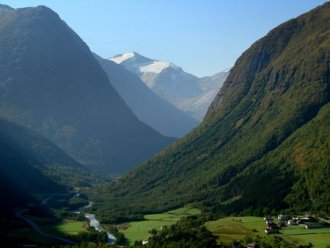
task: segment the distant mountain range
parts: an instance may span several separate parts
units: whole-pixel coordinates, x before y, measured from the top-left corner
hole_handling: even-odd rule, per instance
[[[95,55],[100,64],[108,76],[111,84],[137,117],[141,121],[152,127],[157,131],[166,136],[173,137],[182,137],[198,125],[198,121],[186,113],[178,109],[173,105],[157,95],[149,88],[145,85],[137,75],[129,71],[122,66],[110,60],[104,59],[96,55]]]
[[[294,213],[313,212],[328,214],[330,210],[330,150],[330,3],[326,3],[310,11],[277,27],[255,43],[239,57],[220,91],[211,105],[203,122],[198,128],[134,170],[100,194],[104,199],[98,199],[119,216],[123,211],[138,214],[170,209],[192,203],[219,215],[234,213],[254,214],[258,215],[268,213],[272,210],[288,209]]]
[[[159,96],[176,106],[180,110],[184,111],[196,119],[201,121],[206,113],[209,106],[228,75],[229,71],[221,72],[210,77],[199,78],[182,70],[183,69],[171,63],[170,63],[145,57],[135,52],[126,53],[114,56],[110,59],[118,64],[123,65],[125,68],[139,76],[143,82]]]
[[[137,119],[112,86],[107,76],[85,43],[59,17],[56,13],[45,7],[13,9],[7,6],[1,5],[0,11],[0,116],[33,129],[55,143],[72,157],[92,170],[104,173],[121,173],[125,172],[170,144],[174,139],[163,136]]]

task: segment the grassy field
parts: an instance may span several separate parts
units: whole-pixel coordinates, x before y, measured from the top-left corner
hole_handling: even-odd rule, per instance
[[[48,233],[61,234],[75,235],[79,233],[80,232],[86,231],[85,224],[85,222],[83,221],[76,221],[66,220],[64,221],[56,224],[49,227],[45,227],[45,231]]]
[[[121,231],[131,243],[137,240],[144,240],[148,239],[149,235],[149,231],[153,229],[159,230],[163,226],[169,226],[176,223],[181,217],[200,214],[200,210],[193,208],[181,208],[174,210],[170,211],[159,214],[152,214],[144,216],[145,220],[144,221],[132,222],[128,223],[128,228],[120,229],[120,233]]]
[[[305,244],[312,243],[314,248],[324,248],[330,245],[330,228],[307,229],[301,226],[292,226],[289,228],[282,228],[281,230],[281,234],[283,234],[283,237],[298,244]]]
[[[241,240],[248,236],[258,236],[267,238],[268,237],[272,237],[272,235],[268,236],[264,233],[265,227],[265,223],[262,217],[227,217],[219,220],[207,222],[206,226],[214,235],[218,237],[218,244],[222,243],[228,245],[232,244],[233,241]],[[288,228],[282,228],[278,236],[291,243],[294,243],[298,245],[312,243],[314,248],[326,248],[330,243],[330,228],[309,229],[309,231],[302,226],[292,226]]]
[[[249,235],[253,234],[261,236],[265,236],[264,230],[265,228],[265,223],[262,217],[227,217],[219,220],[207,222],[206,225],[207,229],[211,232],[216,236],[219,237],[218,240],[219,243],[223,243],[229,246],[233,241],[242,239]]]

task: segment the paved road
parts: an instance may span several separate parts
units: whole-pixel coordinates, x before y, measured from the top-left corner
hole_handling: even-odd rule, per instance
[[[75,244],[74,242],[68,239],[63,238],[56,236],[47,234],[36,224],[31,220],[24,216],[25,213],[29,211],[29,209],[23,209],[21,210],[16,212],[16,217],[21,219],[25,221],[27,223],[37,232],[41,235],[45,237],[49,238],[62,242],[70,244]]]
[[[50,199],[51,200],[54,196],[55,195],[51,195],[51,196],[45,199],[41,202],[42,205],[46,205]]]

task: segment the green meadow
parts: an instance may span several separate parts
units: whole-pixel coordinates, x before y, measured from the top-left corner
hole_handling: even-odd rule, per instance
[[[164,226],[169,226],[176,223],[180,218],[192,215],[197,215],[201,213],[200,209],[192,208],[180,208],[178,209],[158,214],[149,214],[144,216],[145,220],[141,221],[133,222],[128,223],[125,228],[120,228],[120,232],[122,232],[131,243],[137,240],[147,240],[150,234],[148,233],[153,229],[160,230]]]
[[[243,239],[248,236],[253,237],[263,237],[266,239],[275,235],[268,235],[264,233],[265,227],[265,221],[260,217],[227,217],[214,221],[210,221],[206,223],[207,229],[215,235],[218,239],[219,244],[231,245],[233,241],[238,241]],[[310,243],[312,244],[314,248],[324,248],[330,245],[330,228],[306,229],[302,226],[291,226],[289,227],[285,227],[280,230],[280,234],[275,234],[290,243],[293,243],[297,245],[306,245]]]
[[[234,241],[241,240],[249,235],[254,234],[264,236],[265,223],[262,217],[229,217],[221,219],[214,221],[210,221],[205,224],[208,230],[218,237],[218,242],[223,244],[230,245]]]
[[[297,244],[302,244],[306,245],[309,243],[313,244],[313,248],[324,248],[330,245],[330,228],[305,229],[304,227],[300,226],[292,226],[289,228],[283,228],[281,229],[281,233],[284,238],[289,240]]]
[[[47,227],[45,227],[45,231],[48,233],[61,234],[73,235],[77,235],[80,232],[86,231],[85,223],[84,221],[80,221],[64,220],[63,222],[54,224],[54,225]]]

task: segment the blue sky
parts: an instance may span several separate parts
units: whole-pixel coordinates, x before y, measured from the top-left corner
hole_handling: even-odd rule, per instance
[[[58,13],[63,20],[77,32],[93,51],[105,58],[127,51],[135,51],[147,57],[173,62],[189,72],[199,76],[211,75],[232,66],[241,53],[245,50],[255,41],[265,35],[269,31],[281,23],[297,16],[325,2],[320,0],[186,0],[48,0],[9,0],[0,2],[16,8],[29,6],[46,5]]]

